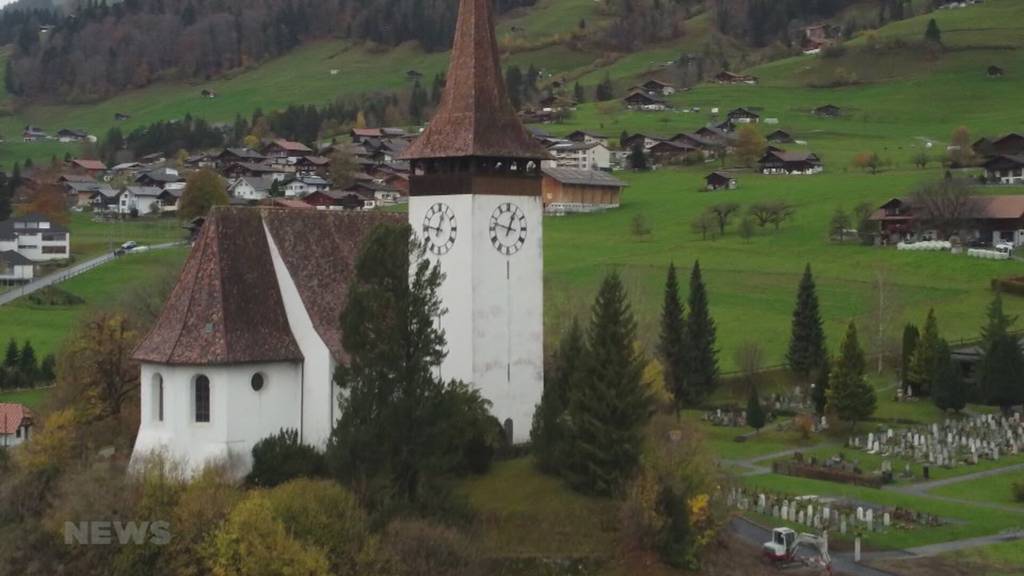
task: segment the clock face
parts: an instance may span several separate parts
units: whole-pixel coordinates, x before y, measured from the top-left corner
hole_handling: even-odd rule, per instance
[[[457,235],[457,224],[454,211],[447,205],[443,203],[435,203],[430,207],[425,216],[422,227],[422,232],[425,245],[430,252],[436,255],[444,255],[453,248]]]
[[[527,223],[525,215],[521,208],[511,203],[502,203],[492,214],[489,227],[490,235],[493,246],[501,253],[507,256],[513,255],[520,250],[525,242],[527,234]]]

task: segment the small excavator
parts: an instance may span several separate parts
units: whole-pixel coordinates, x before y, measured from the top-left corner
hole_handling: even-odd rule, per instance
[[[828,536],[827,531],[820,536],[807,533],[798,533],[789,528],[783,527],[773,528],[771,541],[764,543],[762,550],[765,558],[780,569],[798,566],[819,567],[825,574],[832,575],[831,558],[828,551]],[[817,551],[817,557],[802,557],[797,554],[801,545],[805,545]]]

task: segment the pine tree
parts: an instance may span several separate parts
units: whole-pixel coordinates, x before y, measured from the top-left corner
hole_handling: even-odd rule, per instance
[[[564,475],[574,489],[598,495],[618,495],[638,468],[642,449],[644,428],[651,415],[651,402],[642,378],[644,361],[636,345],[636,323],[620,277],[614,272],[606,277],[593,304],[591,321],[587,334],[587,351],[580,374],[580,385],[573,385],[569,408],[569,448],[566,452]]]
[[[925,323],[924,330],[919,339],[916,347],[910,369],[910,381],[915,395],[929,395],[931,391],[936,369],[936,365],[939,354],[940,339],[934,309],[930,309]]]
[[[686,323],[686,338],[687,352],[685,364],[688,368],[687,395],[691,406],[697,406],[709,396],[717,386],[719,373],[716,344],[716,326],[710,314],[707,292],[702,277],[699,260],[694,265],[691,275],[687,307],[688,315]]]
[[[281,183],[279,179],[274,179],[271,184],[268,191],[268,195],[273,198],[282,197],[284,196],[285,192]]]
[[[681,301],[676,270],[673,262],[668,269],[661,320],[661,328],[659,346],[659,355],[662,363],[666,388],[672,394],[677,415],[682,409],[686,398],[686,372],[685,357],[686,353],[684,308]]]
[[[904,391],[912,386],[910,378],[910,368],[913,362],[913,356],[920,337],[919,330],[914,324],[908,323],[904,328],[902,340],[902,349],[900,369],[900,381]]]
[[[585,94],[583,86],[577,81],[574,85],[574,98],[577,103],[583,103],[585,100]]]
[[[925,34],[925,39],[937,45],[942,45],[941,31],[935,19],[933,18],[929,20]]]
[[[579,372],[586,350],[583,331],[577,319],[574,318],[569,328],[561,337],[558,348],[553,354],[550,367],[545,372],[544,388],[540,404],[535,411],[531,433],[532,450],[540,470],[550,473],[558,473],[566,442],[566,413],[571,395],[571,385],[579,379]]]
[[[632,146],[628,159],[630,168],[636,171],[642,171],[647,169],[647,159],[643,144],[641,141],[637,141]]]
[[[859,422],[871,416],[876,408],[877,401],[874,389],[868,384],[865,378],[866,361],[858,340],[856,325],[851,321],[841,346],[840,356],[836,362],[830,380],[830,388],[828,392],[828,408],[836,413],[840,419],[851,423],[851,430]]]
[[[56,379],[56,362],[53,354],[47,354],[40,365],[40,379],[46,384],[53,383]]]
[[[760,402],[756,385],[751,386],[746,412],[746,424],[758,431],[766,425],[766,416]]]
[[[1024,403],[1024,361],[1017,336],[1006,334],[998,337],[991,345],[985,356],[983,364],[983,372],[980,380],[981,388],[989,404],[1000,406],[1006,414],[1011,407],[1018,404]]]
[[[796,374],[807,377],[824,363],[826,355],[825,337],[815,285],[810,265],[807,264],[798,289],[797,299],[793,315],[790,343],[786,358],[788,366]]]
[[[830,388],[830,381],[832,368],[830,359],[826,357],[821,367],[816,370],[816,378],[811,391],[811,396],[814,406],[816,414],[820,416],[824,415],[827,407],[828,392]]]
[[[936,362],[932,396],[933,401],[937,407],[944,411],[951,410],[958,412],[965,407],[967,399],[967,391],[956,364],[952,359],[950,347],[945,340],[940,340]]]
[[[1007,316],[1004,310],[1001,293],[997,291],[987,309],[987,324],[982,328],[981,332],[982,348],[987,349],[993,342],[1009,333],[1011,329],[1016,321],[1016,317]]]
[[[34,383],[38,376],[38,363],[33,346],[30,341],[26,341],[19,355],[18,362],[18,368],[28,384]]]
[[[3,365],[6,368],[10,370],[16,370],[19,364],[19,348],[13,336],[9,341],[7,348]]]

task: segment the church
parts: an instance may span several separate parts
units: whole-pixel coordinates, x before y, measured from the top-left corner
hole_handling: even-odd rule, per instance
[[[159,452],[184,463],[192,473],[208,462],[226,461],[241,475],[251,467],[251,449],[256,442],[285,428],[298,430],[300,441],[323,449],[339,415],[340,389],[333,384],[334,369],[346,360],[339,320],[363,242],[377,225],[404,222],[402,215],[265,208],[213,208],[155,325],[133,353],[141,368],[141,421],[132,459]],[[445,90],[433,120],[402,156],[412,165],[408,221],[446,276],[439,294],[447,311],[438,320],[448,339],[448,355],[437,371],[442,379],[461,379],[480,390],[514,442],[528,441],[532,416],[543,390],[543,232],[540,164],[549,156],[520,123],[506,94],[499,63],[491,0],[461,0]]]

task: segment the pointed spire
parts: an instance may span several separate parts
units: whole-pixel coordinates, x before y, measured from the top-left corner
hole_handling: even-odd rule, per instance
[[[546,150],[534,140],[519,120],[506,93],[499,59],[491,5],[492,0],[461,0],[445,89],[439,107],[425,131],[403,154],[401,158],[411,160],[433,158],[486,157],[540,159],[549,157]]]

